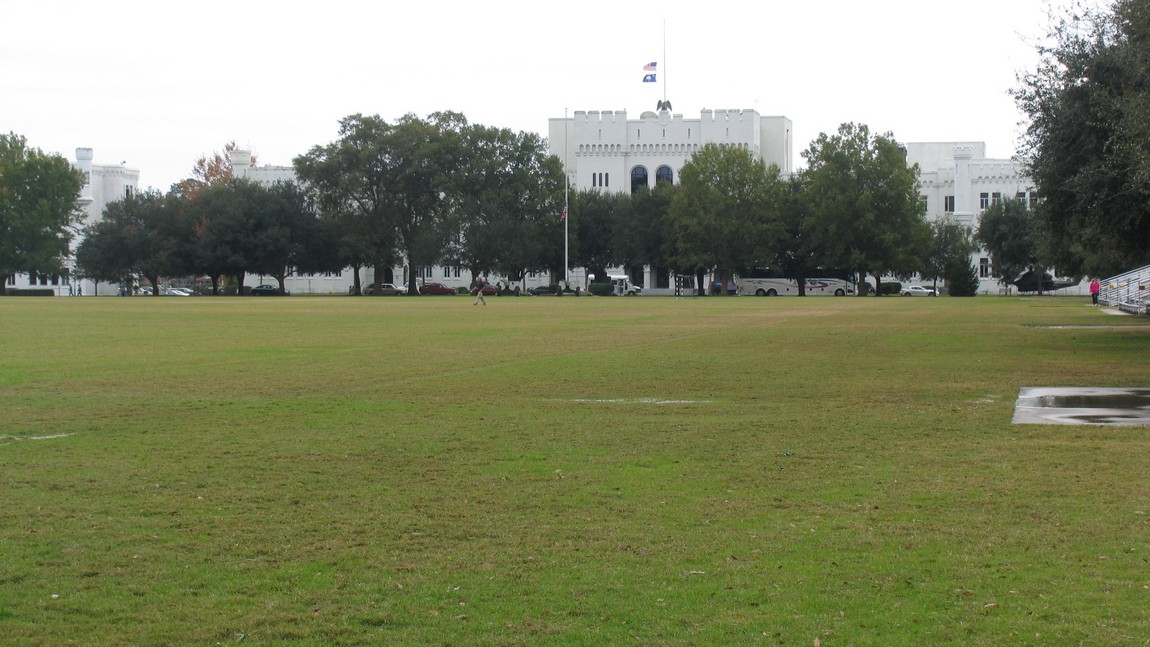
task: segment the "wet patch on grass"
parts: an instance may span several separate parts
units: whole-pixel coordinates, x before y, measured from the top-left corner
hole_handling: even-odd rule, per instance
[[[1020,390],[1012,423],[1017,424],[1055,424],[1078,425],[1084,424],[1130,426],[1150,426],[1150,388],[1037,387],[1025,387]]]

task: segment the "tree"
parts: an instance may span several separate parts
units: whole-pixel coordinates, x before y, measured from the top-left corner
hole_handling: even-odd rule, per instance
[[[1020,76],[1020,87],[1013,92],[1017,104],[1029,121],[1022,143],[1022,154],[1029,159],[1028,170],[1042,199],[1037,207],[1045,257],[1064,274],[1112,275],[1150,262],[1150,6],[1143,0],[1114,0],[1108,8],[1079,7],[1054,21],[1048,41],[1037,48],[1041,59],[1037,68]]]
[[[231,153],[240,149],[234,139],[225,144],[223,152],[215,151],[210,155],[205,155],[198,158],[193,167],[192,176],[180,182],[177,187],[180,192],[187,195],[193,195],[204,188],[210,186],[229,183],[234,177],[234,170],[231,159]],[[252,155],[250,162],[254,166],[257,162],[256,155]]]
[[[431,265],[440,261],[448,250],[457,227],[446,191],[451,187],[450,178],[457,171],[460,148],[460,132],[467,122],[461,114],[450,112],[437,112],[424,120],[409,114],[399,120],[389,140],[393,173],[386,185],[386,208],[412,268],[424,264]],[[408,286],[410,295],[418,294],[418,287],[413,279]]]
[[[527,272],[546,269],[547,263],[540,240],[557,232],[562,207],[564,175],[558,159],[547,154],[545,142],[535,133],[515,133],[509,130],[470,124],[461,131],[458,170],[450,176],[450,198],[453,204],[452,215],[458,226],[459,233],[451,260],[471,271],[473,277],[495,270],[513,281],[521,280]]]
[[[459,132],[466,124],[465,118],[456,112],[433,113],[426,121],[408,113],[393,125],[376,116],[352,115],[341,120],[338,140],[326,146],[318,146],[294,160],[297,173],[316,193],[320,212],[325,218],[339,220],[340,242],[355,263],[391,264],[400,249],[404,250],[411,268],[440,261],[449,249],[455,223],[450,217],[450,181],[460,153]],[[409,294],[419,294],[416,281],[408,282]],[[347,245],[348,240],[360,240],[361,244]]]
[[[772,174],[772,191],[778,204],[777,215],[778,232],[772,244],[767,245],[761,254],[760,268],[772,268],[787,277],[795,279],[799,296],[806,296],[806,281],[811,271],[822,265],[821,256],[816,246],[819,237],[812,235],[811,202],[804,178],[801,174],[795,174],[784,180],[779,179],[777,171]]]
[[[872,136],[866,125],[846,123],[833,135],[821,134],[802,155],[808,162],[803,178],[810,202],[809,232],[825,266],[851,268],[861,276],[875,275],[876,295],[881,295],[880,277],[885,274],[908,275],[922,268],[922,250],[928,246],[929,228],[919,201],[917,165],[907,167],[905,154],[890,133]]]
[[[778,203],[774,198],[779,176],[777,166],[769,170],[763,162],[744,149],[709,144],[692,156],[680,171],[680,184],[670,208],[669,221],[673,228],[672,261],[677,267],[685,269],[714,268],[719,272],[723,284],[739,268],[755,266],[762,258],[763,251],[779,238]]]
[[[84,182],[84,176],[59,155],[48,155],[37,149],[28,148],[24,137],[11,133],[7,135],[0,134],[0,278],[20,272],[36,272],[48,274],[63,274],[74,229],[82,220],[83,213],[76,207]],[[6,281],[0,279],[0,294],[4,294]]]
[[[294,165],[298,178],[309,186],[315,198],[320,217],[333,226],[339,250],[344,262],[354,269],[353,293],[362,294],[358,269],[371,265],[378,267],[393,265],[397,258],[398,236],[387,210],[385,184],[389,181],[391,171],[388,139],[393,127],[378,116],[366,116],[355,114],[340,120],[339,139],[327,145],[314,147],[306,154],[295,158]],[[383,279],[377,276],[377,284]]]
[[[971,261],[969,256],[961,259],[956,258],[947,267],[944,277],[947,283],[949,296],[976,296],[980,284],[980,280],[977,269]]]
[[[973,241],[973,236],[969,228],[960,225],[952,218],[945,218],[931,224],[930,248],[925,254],[923,270],[921,274],[923,278],[933,281],[936,291],[938,278],[949,282],[949,276],[964,273],[971,265],[970,257],[976,247]],[[978,276],[976,271],[974,291],[977,292]],[[954,294],[954,286],[948,285],[951,294]]]
[[[1018,200],[1008,199],[1001,202],[993,204],[980,214],[976,240],[991,256],[991,274],[1005,284],[1012,280],[1028,267],[1038,261],[1039,245],[1036,237],[1039,227],[1033,213],[1027,209],[1025,204]]]
[[[669,270],[669,242],[672,230],[669,224],[670,208],[679,187],[671,182],[658,182],[653,189],[642,188],[631,196],[630,216],[618,223],[617,236],[617,246],[622,263],[626,266],[651,266],[656,273]]]
[[[237,296],[243,293],[244,277],[248,270],[256,266],[261,252],[257,244],[261,223],[258,216],[263,189],[253,182],[241,179],[207,186],[193,196],[188,207],[190,218],[193,222],[195,242],[190,261],[195,273],[209,276],[213,283],[213,293],[218,295],[221,277],[234,277]]]
[[[340,265],[334,253],[334,236],[329,225],[319,220],[311,208],[306,195],[296,183],[280,181],[269,187],[255,186],[255,201],[250,215],[252,237],[250,248],[253,253],[246,271],[275,276],[281,293],[285,293],[285,279],[292,271],[307,272],[339,269]]]
[[[589,275],[594,275],[597,281],[607,281],[606,268],[620,264],[623,260],[618,248],[617,232],[630,210],[630,196],[620,193],[609,193],[596,190],[581,190],[573,196],[570,218],[577,242],[570,259],[572,265],[583,267]],[[552,269],[552,277],[564,276],[565,268],[559,267],[560,263]]]
[[[101,220],[85,228],[84,237],[76,251],[77,264],[87,276],[100,280],[132,284],[136,275],[145,278],[152,284],[154,296],[160,296],[160,276],[174,274],[179,270],[182,238],[175,213],[165,196],[154,190],[128,196],[107,206]]]

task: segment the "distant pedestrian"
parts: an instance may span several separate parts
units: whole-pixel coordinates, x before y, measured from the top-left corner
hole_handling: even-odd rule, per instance
[[[481,302],[486,306],[486,302],[483,293],[484,288],[486,287],[485,278],[482,276],[478,276],[475,280],[473,289],[476,296],[476,299],[473,305],[477,305]]]
[[[1099,281],[1095,279],[1091,281],[1089,288],[1092,300],[1092,305],[1097,306],[1099,301],[1100,285]]]

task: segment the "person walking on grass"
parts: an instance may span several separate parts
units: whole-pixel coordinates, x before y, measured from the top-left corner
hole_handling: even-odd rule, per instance
[[[483,294],[483,290],[486,284],[483,276],[478,276],[473,285],[474,294],[476,295],[476,299],[473,305],[477,305],[481,302],[486,306],[486,302]]]
[[[1097,306],[1098,304],[1100,289],[1100,285],[1099,280],[1095,279],[1090,282],[1089,289],[1092,300],[1092,305]]]

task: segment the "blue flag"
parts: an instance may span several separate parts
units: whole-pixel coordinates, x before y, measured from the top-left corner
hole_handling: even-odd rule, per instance
[[[652,83],[656,82],[656,74],[652,73],[653,74],[648,74],[644,75],[643,79],[643,83]]]

